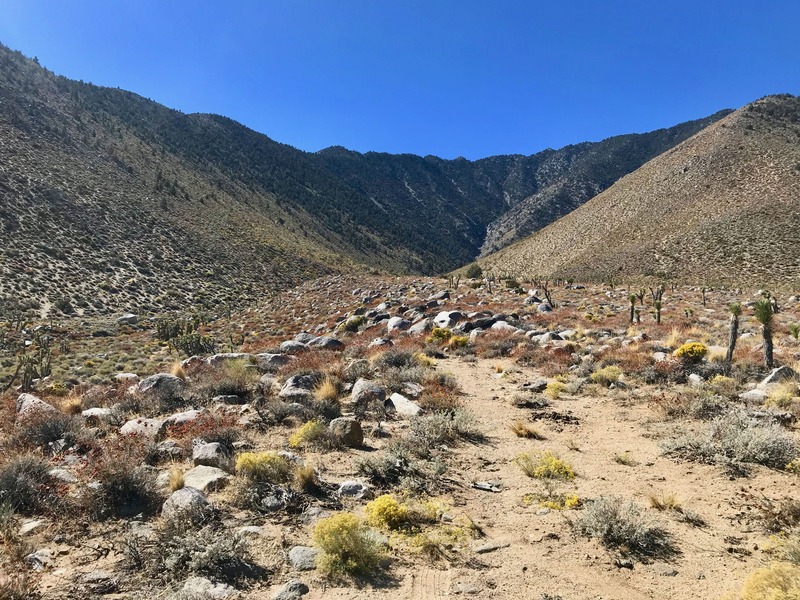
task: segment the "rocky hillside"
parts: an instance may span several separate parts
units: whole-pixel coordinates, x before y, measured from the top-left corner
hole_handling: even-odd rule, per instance
[[[638,169],[564,218],[515,245],[486,258],[484,266],[524,276],[559,276],[598,280],[621,277],[646,277],[704,284],[796,286],[800,275],[800,252],[795,241],[800,237],[800,98],[787,95],[766,97],[742,108]]]
[[[704,127],[721,115],[640,136],[627,136],[524,156],[498,156],[476,161],[373,153],[361,154],[336,147],[310,154],[276,142],[229,119],[214,115],[182,114],[134,94],[59,77],[17,53],[0,46],[0,198],[0,298],[37,308],[45,315],[52,309],[88,315],[112,310],[159,311],[192,303],[212,307],[249,300],[324,273],[375,269],[392,272],[440,273],[471,261],[484,246],[500,246],[561,216],[648,159]]]

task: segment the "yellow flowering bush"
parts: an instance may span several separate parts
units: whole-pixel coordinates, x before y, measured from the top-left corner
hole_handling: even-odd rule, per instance
[[[674,353],[674,356],[687,363],[693,363],[701,361],[709,351],[706,345],[700,342],[688,342],[679,347]]]
[[[548,451],[536,454],[526,453],[521,453],[515,460],[525,474],[532,478],[541,479],[547,479],[570,480],[574,479],[575,473],[571,465],[554,454]]]
[[[392,495],[386,494],[378,497],[366,504],[365,510],[367,517],[367,523],[372,526],[380,528],[399,529],[406,525],[409,520],[409,512],[408,507],[401,503]]]
[[[237,473],[254,481],[271,483],[275,484],[289,482],[293,472],[293,466],[289,459],[273,451],[257,452],[246,452],[239,455],[236,462],[236,469]]]
[[[367,575],[381,562],[382,554],[375,538],[361,521],[354,514],[342,512],[320,520],[316,525],[312,533],[312,539],[321,551],[317,558],[317,566],[323,574],[332,575],[342,574],[349,575]]]

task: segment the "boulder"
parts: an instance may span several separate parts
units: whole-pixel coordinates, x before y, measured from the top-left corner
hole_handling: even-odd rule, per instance
[[[759,388],[763,388],[771,384],[778,383],[784,381],[791,380],[797,377],[797,373],[789,366],[782,366],[772,370],[769,375],[760,382],[758,386]]]
[[[132,313],[127,313],[118,318],[117,321],[118,324],[132,325],[136,325],[138,322],[138,316]]]
[[[276,593],[272,596],[272,600],[297,600],[309,592],[309,587],[304,583],[296,579],[292,579],[278,589]]]
[[[334,436],[346,447],[357,448],[362,446],[364,438],[362,427],[356,419],[349,417],[341,417],[332,420],[329,425],[329,429]]]
[[[417,416],[422,414],[423,410],[419,405],[398,393],[394,393],[386,400],[385,405],[387,411],[396,413],[403,416]]]
[[[18,424],[25,421],[38,419],[48,415],[56,416],[61,413],[54,407],[35,396],[27,393],[23,393],[18,398],[16,402],[16,411],[17,413],[16,420]]]
[[[291,355],[298,354],[302,353],[308,350],[308,346],[304,343],[292,340],[288,340],[290,341],[285,341],[280,344],[280,352],[283,354],[287,354]]]
[[[317,336],[307,332],[301,332],[294,336],[293,341],[308,345],[311,342],[316,339]]]
[[[201,598],[209,600],[230,600],[239,597],[240,593],[236,589],[229,585],[222,583],[215,583],[208,579],[196,576],[190,578],[185,581],[182,589],[186,596],[193,598]]]
[[[386,398],[386,392],[382,386],[373,381],[361,378],[357,380],[353,387],[351,394],[351,401],[354,410],[357,414],[365,412],[372,403],[382,405]]]
[[[244,362],[249,364],[253,364],[256,362],[256,358],[252,354],[246,353],[220,353],[211,356],[206,359],[206,362],[212,367],[221,367],[232,362]]]
[[[184,475],[184,484],[185,486],[194,488],[203,492],[219,490],[225,486],[229,482],[232,477],[222,469],[214,467],[201,465],[193,468]]]
[[[110,408],[94,407],[96,408],[90,408],[82,411],[81,415],[87,425],[92,426],[97,426],[101,424],[112,424],[116,422],[116,417]]]
[[[119,432],[121,435],[136,436],[140,437],[144,439],[157,440],[163,438],[165,432],[166,426],[163,420],[152,418],[138,418],[129,420],[121,427]]]
[[[768,398],[768,394],[765,390],[761,389],[755,389],[739,394],[738,398],[748,403],[753,403],[762,404]]]
[[[229,453],[225,451],[222,445],[218,442],[198,444],[193,447],[192,459],[195,466],[203,466],[215,467],[223,470],[227,472],[232,472],[234,467],[232,459]]]
[[[490,329],[496,331],[501,331],[513,333],[522,333],[524,331],[512,325],[505,321],[497,321],[492,325]]]
[[[313,395],[312,390],[316,382],[315,378],[307,375],[295,375],[287,379],[279,392],[278,396],[286,402],[290,402],[307,403],[313,400]]]
[[[408,332],[413,335],[418,335],[424,333],[428,331],[432,328],[430,319],[425,318],[415,323],[409,327]]]
[[[171,427],[182,426],[195,420],[203,413],[203,409],[191,409],[191,410],[175,413],[164,419],[164,427]]]
[[[458,311],[442,311],[432,320],[437,327],[444,328],[448,328],[452,327],[462,319],[463,317],[462,313]]]
[[[409,320],[403,318],[403,317],[396,316],[390,318],[387,323],[387,332],[392,333],[396,331],[402,331],[406,330],[410,328],[412,324]]]
[[[294,570],[305,571],[314,570],[316,567],[316,558],[319,554],[319,550],[313,547],[299,546],[295,546],[289,550],[288,556],[289,562]]]
[[[138,392],[148,399],[161,405],[168,404],[175,400],[182,398],[186,387],[185,382],[178,377],[165,373],[159,373],[146,378],[139,382],[137,388]]]
[[[357,498],[363,498],[368,493],[369,487],[363,482],[355,480],[351,480],[340,483],[337,493],[342,496]]]
[[[552,307],[547,303],[539,303],[537,307],[537,311],[540,313],[547,313],[552,312]]]
[[[368,344],[368,348],[374,348],[389,347],[393,346],[393,342],[387,338],[375,338]]]
[[[338,351],[344,350],[346,344],[335,338],[327,336],[320,336],[307,343],[308,347],[319,348],[327,350]]]
[[[294,357],[284,354],[261,353],[256,355],[256,363],[260,371],[273,372],[278,370],[289,363]]]

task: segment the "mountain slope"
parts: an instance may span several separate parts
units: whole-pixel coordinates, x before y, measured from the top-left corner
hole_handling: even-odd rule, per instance
[[[737,111],[642,166],[564,218],[520,242],[485,258],[483,264],[488,268],[524,276],[559,276],[579,279],[650,278],[702,284],[797,286],[800,276],[800,132],[800,98],[787,95],[765,97]]]
[[[251,300],[325,273],[368,270],[433,273],[450,270],[477,257],[489,227],[501,244],[530,229],[540,227],[636,167],[654,152],[696,132],[721,115],[640,136],[627,136],[524,156],[497,156],[475,161],[355,152],[333,147],[317,153],[300,152],[219,115],[183,114],[129,92],[73,81],[56,76],[22,54],[0,47],[0,299],[41,307],[43,314],[52,304],[86,314],[123,310],[154,311],[194,304],[210,307]],[[506,216],[520,207],[518,218]],[[536,197],[536,209],[526,209]]]

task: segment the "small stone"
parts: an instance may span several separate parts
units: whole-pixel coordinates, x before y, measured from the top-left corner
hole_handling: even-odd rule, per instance
[[[45,520],[34,520],[23,523],[19,528],[18,533],[21,537],[35,532],[39,530],[45,524]]]
[[[349,417],[341,417],[332,420],[329,425],[329,429],[334,436],[346,447],[357,448],[363,446],[364,436],[361,425],[356,419]]]
[[[492,552],[501,549],[509,547],[511,543],[490,542],[485,544],[475,547],[474,551],[478,554],[482,554]]]
[[[341,496],[360,498],[364,497],[368,491],[368,487],[365,483],[355,480],[342,482],[339,487],[337,493]]]
[[[52,566],[53,564],[52,551],[46,548],[45,549],[41,549],[25,556],[24,561],[28,565],[35,571],[42,571]]]
[[[52,468],[48,473],[51,477],[63,483],[74,484],[78,482],[78,478],[74,475],[65,469],[61,468]]]
[[[652,570],[657,574],[661,576],[668,577],[675,577],[679,572],[670,565],[663,563],[657,563],[652,566]]]
[[[184,482],[185,486],[194,488],[203,492],[220,490],[233,478],[223,470],[215,467],[205,466],[200,465],[193,468],[184,475]]]
[[[138,436],[144,439],[157,440],[163,437],[165,429],[165,422],[159,419],[149,418],[138,418],[127,421],[120,429],[120,435]]]
[[[162,516],[167,519],[173,518],[186,511],[198,512],[199,513],[211,506],[206,496],[198,489],[191,487],[184,487],[174,492],[164,503],[162,509]]]
[[[387,411],[391,412],[392,410],[398,414],[404,416],[417,416],[422,414],[423,410],[419,405],[398,393],[393,393],[390,398],[386,400],[385,405]]]
[[[320,552],[316,548],[303,546],[296,546],[291,548],[288,554],[288,558],[291,565],[295,570],[304,571],[314,570],[316,567],[316,558]]]
[[[236,589],[226,584],[220,583],[215,583],[203,577],[191,577],[184,582],[183,591],[190,595],[198,597],[207,598],[211,600],[226,600],[235,598],[240,594]]]
[[[296,579],[292,579],[281,587],[272,597],[272,600],[296,600],[309,592],[309,587],[304,583]]]

